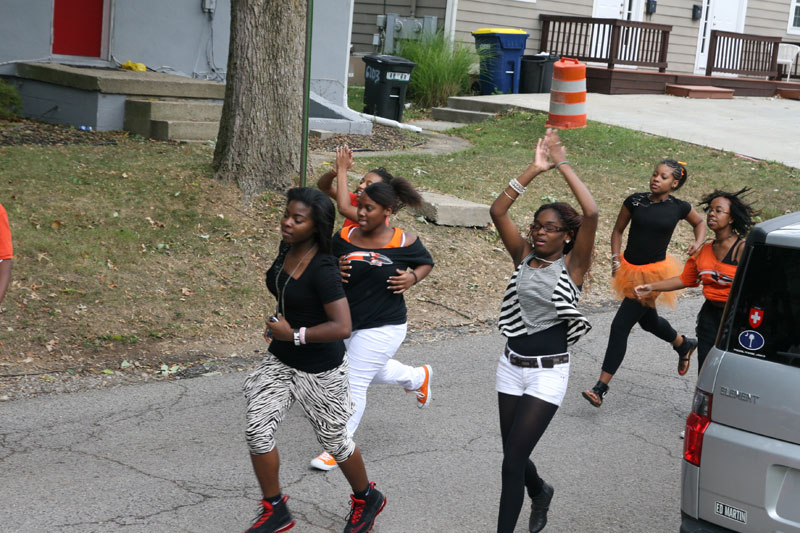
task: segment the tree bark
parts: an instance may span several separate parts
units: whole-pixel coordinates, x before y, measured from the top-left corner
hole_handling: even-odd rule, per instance
[[[217,179],[235,181],[247,198],[268,189],[283,191],[289,187],[300,171],[301,157],[304,60],[307,0],[232,0],[230,40],[225,97],[213,164]]]

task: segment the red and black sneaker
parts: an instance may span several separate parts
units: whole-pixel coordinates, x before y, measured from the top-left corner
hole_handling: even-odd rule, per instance
[[[278,533],[287,531],[294,527],[295,523],[288,509],[287,502],[288,496],[284,495],[278,503],[273,506],[269,501],[262,499],[260,503],[261,507],[254,523],[245,533]]]
[[[375,487],[375,483],[371,481],[369,485],[370,490],[365,500],[358,499],[353,495],[351,495],[351,510],[343,533],[365,533],[371,530],[374,524],[375,519],[385,506],[386,502],[386,497],[379,491]]]

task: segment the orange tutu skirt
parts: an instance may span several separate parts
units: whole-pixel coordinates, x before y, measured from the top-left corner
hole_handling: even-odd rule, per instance
[[[626,261],[622,253],[620,259],[620,267],[611,282],[613,291],[618,299],[628,298],[636,300],[634,288],[639,285],[650,283],[678,276],[682,273],[683,265],[674,257],[668,254],[665,259],[659,262],[642,265],[634,265]],[[651,307],[665,304],[675,308],[679,291],[668,291],[666,292],[656,292],[652,296],[639,301],[644,305]]]

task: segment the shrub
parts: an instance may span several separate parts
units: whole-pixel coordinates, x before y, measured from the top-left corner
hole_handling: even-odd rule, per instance
[[[21,101],[16,87],[0,79],[0,119],[6,119],[14,117],[21,112]]]
[[[472,65],[478,61],[478,56],[473,47],[459,42],[452,42],[440,31],[434,35],[427,36],[420,40],[406,40],[401,42],[398,55],[415,62],[417,66],[413,70],[409,84],[409,97],[420,107],[446,106],[448,97],[467,93],[470,88],[470,79],[469,72]]]

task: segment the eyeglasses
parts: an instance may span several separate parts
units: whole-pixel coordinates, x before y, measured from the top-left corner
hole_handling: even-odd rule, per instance
[[[531,232],[535,233],[542,229],[547,233],[551,233],[562,232],[568,228],[560,227],[550,224],[546,224],[542,225],[537,222],[531,226]]]
[[[718,207],[716,208],[705,207],[704,210],[707,213],[712,212],[719,215],[720,214],[729,214],[729,212],[728,211],[724,211],[723,209]]]

